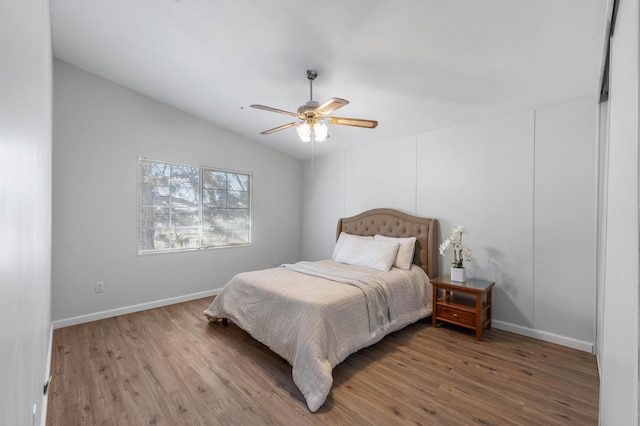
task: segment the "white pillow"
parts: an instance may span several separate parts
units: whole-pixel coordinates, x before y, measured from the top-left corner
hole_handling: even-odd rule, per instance
[[[375,241],[372,239],[365,239],[349,238],[344,241],[339,250],[334,260],[338,262],[356,266],[362,266],[386,272],[390,270],[395,260],[400,244],[396,242],[382,241]]]
[[[413,261],[415,248],[416,237],[399,238],[389,237],[378,234],[374,236],[374,241],[390,241],[395,242],[400,244],[399,250],[393,266],[400,269],[409,270]]]
[[[362,236],[350,234],[343,232],[341,232],[337,242],[336,243],[331,259],[335,261],[336,256],[337,254],[340,250],[345,241],[349,239],[354,239],[373,240],[373,236]]]

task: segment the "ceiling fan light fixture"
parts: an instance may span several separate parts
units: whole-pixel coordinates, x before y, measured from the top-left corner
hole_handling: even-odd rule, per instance
[[[297,130],[298,135],[303,142],[310,142],[313,134],[314,142],[322,142],[326,140],[329,136],[328,131],[328,127],[324,121],[316,121],[313,125],[313,132],[312,127],[309,123],[309,121],[304,121],[299,123],[296,130]]]

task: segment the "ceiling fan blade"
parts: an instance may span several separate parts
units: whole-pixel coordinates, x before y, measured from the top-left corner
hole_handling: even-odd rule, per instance
[[[350,102],[344,99],[338,98],[332,98],[327,101],[313,110],[319,115],[322,116],[327,115],[339,108],[346,105]]]
[[[269,134],[295,126],[299,124],[299,122],[293,122],[278,127],[261,132],[261,134],[265,135]]]
[[[332,124],[360,127],[369,128],[373,128],[377,127],[378,121],[374,120],[356,119],[352,118],[336,117],[328,117],[324,120]]]
[[[266,106],[261,105],[257,105],[253,104],[255,105],[250,105],[250,107],[264,110],[283,114],[288,115],[299,118],[299,114],[278,109]]]

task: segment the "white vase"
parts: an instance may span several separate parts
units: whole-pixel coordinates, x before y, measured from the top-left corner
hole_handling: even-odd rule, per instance
[[[465,282],[466,280],[466,270],[463,266],[462,268],[451,267],[451,281],[460,282]]]

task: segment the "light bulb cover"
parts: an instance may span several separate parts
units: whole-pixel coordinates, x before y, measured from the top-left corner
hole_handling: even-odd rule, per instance
[[[326,140],[328,136],[328,128],[326,124],[322,121],[319,121],[314,124],[314,141],[321,142]]]
[[[310,142],[311,138],[310,137],[311,132],[311,128],[308,123],[306,121],[299,123],[296,129],[298,134],[298,135],[303,142]]]

